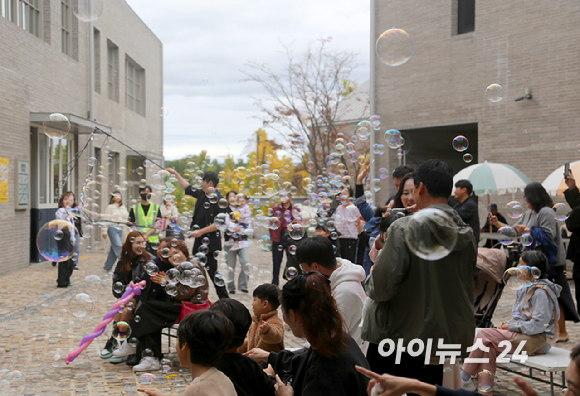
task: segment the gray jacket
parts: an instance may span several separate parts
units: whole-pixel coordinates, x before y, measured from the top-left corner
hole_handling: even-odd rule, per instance
[[[562,266],[566,264],[566,253],[558,224],[555,218],[553,209],[548,207],[544,207],[537,213],[530,209],[525,212],[515,225],[520,224],[524,225],[530,228],[533,227],[540,227],[558,248],[557,261],[556,266]]]

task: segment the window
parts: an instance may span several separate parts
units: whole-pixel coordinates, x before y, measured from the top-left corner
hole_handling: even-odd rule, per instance
[[[41,37],[40,0],[0,0],[2,17],[7,19],[16,24],[37,37]]]
[[[72,22],[72,11],[70,5],[70,0],[61,0],[61,32],[62,36],[61,38],[62,52],[65,54],[70,56],[72,53],[71,49],[72,35]]]
[[[138,156],[127,156],[127,167],[126,165],[127,174],[126,181],[128,182],[127,191],[127,195],[130,200],[139,198],[139,185],[141,179],[146,179],[146,168],[142,167],[143,162],[143,158]],[[142,173],[141,175],[138,173]]]
[[[95,76],[95,92],[101,93],[101,72],[100,63],[101,59],[100,54],[100,33],[98,29],[94,28],[94,54],[95,60],[94,58]]]
[[[107,40],[107,77],[108,95],[109,99],[119,102],[119,68],[118,51],[118,47],[113,43],[109,40]]]
[[[145,116],[145,105],[144,101],[145,95],[145,89],[144,85],[145,79],[145,70],[136,63],[131,58],[127,57],[126,64],[126,106],[131,110],[141,115]]]
[[[475,28],[475,0],[457,0],[457,35],[466,33],[473,32]]]

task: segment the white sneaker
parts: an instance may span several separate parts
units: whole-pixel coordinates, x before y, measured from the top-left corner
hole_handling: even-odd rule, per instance
[[[112,355],[115,357],[122,357],[132,355],[136,353],[136,346],[130,344],[126,341],[124,341],[119,348],[118,348],[114,350]]]
[[[135,372],[156,371],[160,370],[161,369],[161,365],[159,359],[154,357],[144,357],[146,358],[142,358],[139,364],[134,366],[132,370]]]
[[[462,388],[465,390],[472,391],[476,391],[477,388],[473,379],[471,379],[467,381],[462,381]]]
[[[238,243],[234,243],[234,245],[230,247],[230,251],[236,251],[240,249],[239,245]]]

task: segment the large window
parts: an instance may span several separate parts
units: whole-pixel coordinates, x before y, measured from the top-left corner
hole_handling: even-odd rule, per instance
[[[129,205],[132,199],[139,200],[139,185],[141,179],[146,179],[146,168],[142,167],[143,162],[143,158],[138,156],[127,156],[127,161],[126,172],[127,170],[126,180],[128,183],[127,190],[127,194]]]
[[[72,55],[72,17],[71,0],[61,0],[61,32],[62,36],[61,38],[62,52],[69,56]]]
[[[119,66],[118,47],[113,43],[109,40],[107,40],[107,75],[108,95],[109,99],[119,102]]]
[[[473,32],[475,28],[475,0],[457,0],[457,34],[462,34],[466,33]]]
[[[100,44],[100,33],[98,29],[94,28],[94,52],[95,60],[94,58],[95,86],[95,92],[101,93],[101,67]]]
[[[126,62],[126,107],[139,114],[144,116],[145,114],[145,70],[136,63],[131,58],[127,57]]]
[[[36,180],[33,180],[37,186],[35,190],[38,197],[38,204],[52,204],[57,203],[60,197],[64,192],[73,190],[73,176],[69,177],[67,181],[63,180],[67,175],[69,163],[73,150],[72,146],[73,140],[63,139],[51,139],[41,132],[37,132],[31,136],[36,136],[36,140],[35,170]]]
[[[1,11],[2,17],[3,17],[15,23],[25,30],[38,37],[42,37],[41,36],[40,0],[0,0]]]

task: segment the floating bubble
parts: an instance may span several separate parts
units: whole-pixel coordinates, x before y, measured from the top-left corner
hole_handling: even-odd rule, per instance
[[[79,242],[74,235],[74,229],[72,224],[65,220],[53,220],[42,226],[37,235],[36,245],[40,254],[46,259],[53,262],[65,261],[71,259],[73,254],[74,245]]]
[[[460,135],[453,139],[452,144],[453,147],[456,151],[461,152],[466,151],[469,145],[468,139],[464,136]]]
[[[154,276],[158,274],[159,270],[158,266],[153,262],[152,261],[146,264],[146,271],[149,276]]]
[[[375,44],[375,51],[380,60],[387,65],[395,67],[395,66],[399,66],[407,62],[413,53],[413,42],[407,32],[393,27],[380,35]]]
[[[78,0],[78,6],[74,9],[73,13],[78,19],[84,22],[93,22],[97,20],[101,16],[103,12],[103,0]]]
[[[266,235],[263,235],[260,242],[260,248],[264,251],[270,251],[272,246],[272,242],[270,236]]]
[[[165,247],[158,252],[161,257],[167,259],[170,255],[170,249],[166,247]]]
[[[252,266],[250,263],[247,263],[243,265],[243,272],[247,275],[249,275],[252,270],[253,267]]]
[[[438,260],[447,256],[453,249],[457,241],[458,228],[451,217],[442,210],[433,208],[426,208],[414,214],[408,223],[405,232],[405,241],[410,251],[417,256],[425,260],[432,261]]]
[[[298,223],[288,224],[288,234],[290,238],[296,241],[301,240],[304,236],[305,232],[304,227],[300,224]]]
[[[139,378],[140,383],[145,383],[149,384],[154,382],[156,381],[156,377],[154,374],[148,373],[144,373],[146,374],[142,374]]]
[[[115,294],[121,294],[123,293],[125,288],[124,284],[120,282],[117,282],[113,284],[113,288],[112,289]]]
[[[564,203],[556,203],[552,208],[554,212],[554,216],[556,220],[560,222],[564,222],[569,216],[569,211],[567,207]]]
[[[504,95],[503,89],[501,85],[495,83],[490,85],[486,88],[485,94],[487,98],[490,102],[498,102],[502,100]]]
[[[297,276],[299,272],[298,271],[295,267],[288,267],[286,271],[285,272],[285,278],[289,280],[293,279]]]
[[[225,285],[225,281],[223,275],[223,274],[218,272],[218,273],[215,274],[214,279],[214,283],[216,287],[222,287]]]
[[[139,175],[143,175],[144,171],[143,167],[140,166],[136,168],[135,172]]]
[[[402,159],[403,158],[405,153],[403,149],[399,148],[398,150],[397,148],[397,155],[398,159]]]
[[[224,198],[220,198],[218,202],[218,206],[222,209],[226,209],[229,205],[228,201]]]
[[[358,138],[362,140],[366,140],[370,135],[372,128],[371,122],[367,120],[363,120],[357,124],[355,133],[358,137]]]
[[[142,358],[149,357],[154,357],[154,354],[152,350],[148,348],[147,348],[143,350],[142,355],[141,353]]]
[[[533,243],[533,237],[529,234],[523,234],[521,237],[521,241],[522,245],[528,247],[532,245]]]
[[[48,138],[57,139],[61,139],[67,136],[71,128],[71,124],[67,117],[62,114],[58,113],[54,113],[49,115],[48,119],[43,122],[43,131]]]
[[[139,342],[137,338],[135,337],[131,337],[127,339],[127,343],[135,347],[137,346]]]
[[[69,302],[69,309],[72,315],[78,318],[82,318],[92,311],[93,307],[93,300],[88,294],[84,293],[79,293],[71,298]]]
[[[141,317],[138,315],[136,315],[133,320],[136,322],[134,323],[139,323],[141,321]]]
[[[390,149],[396,149],[400,147],[404,144],[404,139],[403,139],[401,134],[399,130],[394,129],[390,129],[385,132],[384,137],[385,140]]]
[[[259,184],[261,192],[265,195],[270,196],[277,194],[280,190],[281,186],[280,185],[280,176],[275,173],[269,173],[259,178]]]
[[[506,284],[509,288],[513,290],[517,290],[526,284],[526,280],[524,277],[522,272],[519,267],[513,267],[507,269],[504,273],[503,278],[504,284]]]
[[[130,337],[132,331],[130,326],[127,322],[121,321],[114,324],[112,332],[112,337],[116,339],[116,340],[120,342],[124,341]]]
[[[296,245],[291,245],[288,250],[291,255],[295,255],[296,253],[296,247],[297,249]]]
[[[517,219],[521,217],[524,212],[524,210],[521,204],[517,201],[510,201],[506,206],[506,212],[509,217],[513,219]]]
[[[514,228],[513,228],[509,226],[505,226],[498,229],[497,233],[501,235],[498,236],[498,241],[505,246],[508,246],[512,244],[517,236],[517,233]]]
[[[380,179],[384,179],[388,177],[388,170],[385,168],[380,168],[379,171],[379,177]]]
[[[471,163],[473,160],[473,156],[471,154],[467,153],[466,152],[463,156],[463,158],[464,162],[469,163]]]
[[[487,370],[483,370],[478,373],[478,383],[477,392],[485,394],[493,394],[493,385],[495,377],[493,373]]]

